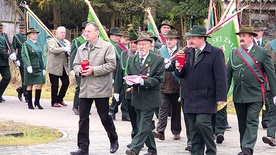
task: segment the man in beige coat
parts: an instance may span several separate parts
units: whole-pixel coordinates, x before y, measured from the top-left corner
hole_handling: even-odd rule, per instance
[[[66,33],[66,28],[62,26],[61,26],[57,28],[56,33],[56,37],[50,39],[48,43],[49,50],[48,65],[48,69],[51,86],[51,103],[52,107],[57,107],[66,106],[68,105],[64,103],[63,99],[65,95],[69,85],[69,76],[68,78],[69,70],[68,60],[70,53],[70,43],[69,41],[65,39]],[[59,83],[59,79],[61,80],[62,84],[60,89],[58,92]]]
[[[110,115],[108,115],[109,109],[109,99],[112,95],[112,73],[116,67],[116,57],[114,47],[112,44],[103,40],[99,36],[99,29],[96,23],[91,22],[86,25],[85,32],[85,38],[87,39],[87,43],[84,44],[79,47],[75,58],[73,64],[73,68],[76,75],[81,77],[79,100],[79,110],[80,114],[78,138],[78,149],[69,153],[72,155],[89,155],[89,115],[93,101],[95,101],[96,106],[98,114],[105,129],[109,138],[110,144],[110,153],[115,153],[118,149],[119,146],[118,141],[118,137],[114,123]],[[89,65],[84,68],[82,68],[81,64],[84,60],[89,61]]]

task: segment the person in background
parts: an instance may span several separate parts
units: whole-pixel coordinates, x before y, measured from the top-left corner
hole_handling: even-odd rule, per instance
[[[3,25],[4,24],[0,23],[0,73],[2,78],[0,82],[0,103],[4,101],[6,101],[2,96],[8,85],[11,79],[10,67],[9,66],[9,59],[10,59],[16,63],[14,64],[20,64],[20,63],[17,59],[16,54],[8,39],[7,34],[3,32]]]
[[[165,20],[158,26],[159,34],[159,35],[161,39],[161,41],[158,41],[165,45],[166,43],[166,38],[165,38],[169,30],[171,30],[175,28],[171,25],[170,21],[166,20]]]
[[[76,75],[81,77],[79,100],[79,120],[78,143],[78,149],[69,153],[72,155],[89,155],[89,116],[92,104],[95,100],[97,111],[103,126],[107,133],[109,139],[110,145],[109,153],[114,153],[119,149],[118,137],[114,123],[110,115],[108,115],[109,109],[109,99],[112,95],[112,73],[116,67],[116,58],[114,48],[112,44],[103,40],[99,36],[99,29],[97,24],[93,22],[86,23],[85,32],[85,37],[87,42],[79,47],[75,58],[73,63],[73,67]],[[81,64],[84,60],[90,62],[86,68],[82,68]]]
[[[269,118],[267,132],[267,136],[263,136],[262,139],[263,142],[271,146],[276,146],[275,136],[276,130],[276,106],[273,101],[273,95],[268,85],[266,92],[266,103],[269,107]],[[267,43],[266,43],[265,47],[269,52],[271,56],[271,61],[274,68],[275,70],[276,54],[276,39],[273,39],[273,40]]]
[[[180,87],[179,82],[179,78],[175,76],[174,69],[175,71],[175,63],[171,63],[169,59],[172,56],[181,50],[181,49],[177,44],[180,37],[178,36],[176,31],[174,30],[169,30],[169,31],[166,36],[166,45],[159,49],[159,52],[161,55],[165,60],[165,68],[166,70],[164,79],[162,80],[161,87],[162,103],[159,109],[159,121],[157,125],[157,132],[154,132],[154,134],[155,138],[159,138],[161,140],[165,140],[165,131],[167,124],[168,115],[170,108],[169,104],[170,106],[171,104],[171,131],[173,135],[174,140],[178,140],[180,139],[181,127],[181,104],[178,100],[179,96],[179,91]]]
[[[26,33],[26,29],[24,23],[20,23],[19,26],[19,30],[20,32],[14,35],[13,38],[12,44],[14,49],[17,50],[17,59],[18,59],[20,63],[18,64],[17,65],[19,69],[20,73],[21,81],[21,86],[16,89],[16,90],[18,93],[18,98],[21,102],[22,100],[22,94],[23,94],[25,98],[25,102],[29,103],[28,102],[27,93],[27,87],[28,86],[24,85],[24,67],[23,60],[21,56],[21,53],[22,45],[26,40],[27,38]]]
[[[114,92],[111,105],[109,107],[109,114],[113,119],[114,121],[116,118],[116,114],[118,111],[118,107],[121,103],[122,121],[130,121],[127,105],[125,102],[124,97],[125,92],[122,88],[121,92]],[[127,31],[120,31],[121,37],[120,36],[120,41],[115,45],[114,45],[116,49],[115,50],[120,54],[119,61],[117,61],[117,64],[115,74],[117,74],[117,71],[121,69],[119,64],[120,64],[121,60],[122,62],[121,57],[122,53],[124,52],[124,53],[128,51],[129,47],[128,33]],[[114,76],[114,81],[115,83],[116,79]]]
[[[65,40],[66,34],[66,28],[62,26],[61,26],[57,28],[56,33],[56,37],[50,39],[48,43],[49,50],[48,65],[48,69],[51,86],[51,106],[53,107],[57,107],[66,106],[68,105],[64,103],[63,98],[65,97],[69,84],[69,76],[68,78],[69,70],[69,66],[68,61],[70,53],[70,43],[66,38]],[[59,91],[59,79],[61,80],[62,84]]]
[[[84,35],[85,31],[85,27],[88,22],[86,21],[82,23],[82,25],[81,29],[82,33],[79,37],[75,38],[72,42],[71,48],[70,59],[70,72],[73,77],[75,77],[76,82],[76,86],[75,91],[73,103],[73,109],[72,107],[73,112],[77,115],[79,115],[79,107],[78,109],[79,103],[79,98],[80,86],[80,82],[81,78],[79,76],[75,75],[75,73],[73,69],[73,63],[78,49],[82,44],[86,43],[86,40]]]
[[[39,44],[36,40],[39,33],[39,31],[33,28],[29,28],[28,32],[27,33],[28,39],[23,43],[22,48],[21,54],[22,56],[24,67],[24,83],[27,87],[28,107],[30,109],[34,109],[33,105],[32,104],[32,93],[33,85],[37,85],[36,87],[35,94],[35,98],[34,105],[38,107],[38,109],[43,109],[43,108],[40,104],[40,102],[42,86],[45,82],[45,75],[46,73],[42,58],[42,50]]]

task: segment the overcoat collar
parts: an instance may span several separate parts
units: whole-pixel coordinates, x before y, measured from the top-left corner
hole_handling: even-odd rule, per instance
[[[196,65],[202,60],[205,54],[206,53],[210,53],[211,51],[211,46],[207,41],[206,44],[205,48],[201,52],[198,57],[196,61],[194,61],[195,51],[195,49],[194,48],[190,48],[187,50],[187,54],[189,54],[191,59],[190,58],[190,62],[189,62],[191,66],[195,66]]]

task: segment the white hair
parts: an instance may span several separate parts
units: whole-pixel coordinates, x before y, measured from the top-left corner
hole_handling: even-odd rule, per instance
[[[59,26],[56,30],[56,32],[58,32],[62,30],[66,31],[66,28],[63,26]]]

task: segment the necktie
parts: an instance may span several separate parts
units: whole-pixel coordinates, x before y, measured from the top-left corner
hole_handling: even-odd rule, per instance
[[[201,51],[202,50],[197,49],[195,52],[195,61],[196,61]]]
[[[91,52],[92,50],[93,52],[94,48],[93,43],[92,45],[91,43],[89,47]]]
[[[143,65],[143,59],[145,58],[141,57],[139,60],[140,67],[141,66]]]
[[[260,41],[258,39],[257,44],[259,47],[260,45]]]

